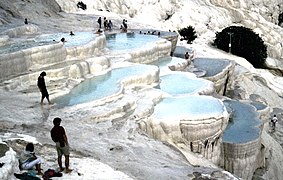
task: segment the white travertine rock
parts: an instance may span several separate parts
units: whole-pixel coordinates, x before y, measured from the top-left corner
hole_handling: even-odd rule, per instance
[[[7,35],[4,35],[0,36],[0,47],[4,45],[8,42],[9,38],[9,36]]]
[[[53,44],[42,46],[35,47],[18,51],[13,53],[5,54],[1,55],[0,58],[1,63],[0,64],[1,71],[0,72],[0,79],[10,77],[8,76],[15,75],[25,73],[26,73],[35,66],[39,65],[44,66],[48,64],[51,64],[61,62],[66,59],[66,53],[65,48],[63,48],[62,44],[58,43],[57,44]]]
[[[94,75],[99,74],[104,71],[108,69],[109,67],[110,69],[110,61],[105,57],[95,57],[87,59],[86,58],[86,62],[88,62],[90,71],[90,73]]]
[[[171,51],[171,42],[166,40],[160,40],[156,42],[151,44],[147,47],[143,49],[137,50],[133,52],[129,52],[130,58],[131,56],[130,62],[145,64],[153,62],[162,57],[169,56]]]
[[[194,100],[195,96],[192,96],[182,103],[183,106],[190,104],[193,104],[194,110],[190,110],[190,107],[186,107],[188,109],[184,112],[185,107],[178,107],[178,116],[172,106],[174,103],[174,97],[172,104],[169,103],[170,99],[166,100],[166,103],[163,105],[157,104],[160,108],[155,107],[155,110],[152,115],[141,123],[140,124],[140,128],[144,130],[151,136],[159,140],[172,142],[176,144],[180,142],[184,142],[189,148],[192,152],[201,154],[206,158],[212,160],[215,164],[219,163],[220,159],[220,150],[222,135],[228,122],[229,116],[222,102],[219,101],[218,106],[215,104],[217,100],[210,97],[206,97],[211,100],[207,100],[213,104],[208,103],[206,108],[197,106],[198,102]],[[208,110],[210,105],[212,105],[214,109],[212,114],[208,113],[209,114],[202,113],[203,109]],[[193,114],[189,111],[197,111],[199,114]],[[202,96],[199,100],[201,101],[206,98]],[[163,113],[162,109],[166,109],[168,111]],[[173,111],[176,113],[173,117],[172,114]],[[191,100],[191,103],[186,102]],[[178,99],[175,100],[178,102]],[[185,97],[182,99],[186,99]],[[220,111],[214,110],[216,109]]]
[[[21,35],[25,35],[34,34],[39,32],[39,27],[35,25],[31,24],[27,25],[25,25],[10,29],[3,32],[0,34],[6,34],[10,37],[16,37]]]
[[[66,47],[67,53],[67,59],[78,58],[83,58],[90,57],[94,55],[98,55],[103,48],[104,48],[106,44],[106,40],[105,35],[99,35],[92,41],[87,44],[80,46],[70,47]]]
[[[0,179],[6,180],[14,178],[14,172],[18,172],[19,170],[19,166],[16,152],[9,148],[9,149],[5,154],[3,157],[0,157],[0,161],[5,163],[0,169]]]
[[[244,179],[248,179],[251,180],[254,173],[257,168],[262,167],[264,166],[261,152],[261,136],[257,139],[246,143],[238,144],[227,143],[223,143],[224,165],[224,169]]]

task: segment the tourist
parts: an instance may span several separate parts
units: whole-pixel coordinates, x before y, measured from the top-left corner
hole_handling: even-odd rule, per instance
[[[108,22],[108,29],[110,29],[111,30],[113,26],[112,21],[110,19]]]
[[[100,29],[98,29],[95,33],[95,34],[99,34],[100,35],[103,31]]]
[[[62,157],[64,154],[65,158],[65,172],[68,173],[72,171],[73,170],[69,169],[69,153],[70,155],[69,149],[69,145],[67,137],[65,130],[61,125],[60,127],[61,120],[62,122],[61,118],[57,117],[55,119],[54,117],[53,123],[54,127],[51,130],[51,136],[52,140],[56,143],[56,147],[58,158],[58,163],[60,170],[60,171],[64,171],[64,169],[62,165]]]
[[[108,21],[105,16],[104,18],[104,29],[107,29]]]
[[[46,76],[46,72],[43,71],[38,78],[37,85],[42,95],[41,100],[41,102],[39,103],[43,104],[44,97],[45,98],[46,98],[49,104],[51,104],[50,100],[49,99],[49,94],[46,87],[44,76]]]
[[[127,29],[124,28],[123,25],[120,26],[121,32],[127,32]]]
[[[28,143],[25,148],[22,152],[20,156],[19,162],[20,164],[20,168],[24,170],[28,170],[33,169],[34,165],[35,166],[38,173],[38,175],[43,175],[41,167],[41,158],[38,156],[36,156],[34,151],[34,147],[33,143]]]
[[[24,23],[27,24],[28,24],[27,18],[25,18]]]
[[[271,120],[272,128],[274,130],[275,130],[276,124],[278,120],[278,119],[275,114]]]
[[[70,30],[70,35],[72,36],[76,35],[71,31]]]
[[[189,55],[187,51],[185,54],[185,59],[189,59]]]
[[[67,42],[65,38],[63,36],[63,39],[62,37],[60,41],[64,43]]]
[[[122,24],[125,30],[126,31],[127,31],[128,25],[127,24],[127,20],[125,19],[123,19]]]
[[[99,25],[100,30],[101,28],[102,21],[100,16],[97,21]]]

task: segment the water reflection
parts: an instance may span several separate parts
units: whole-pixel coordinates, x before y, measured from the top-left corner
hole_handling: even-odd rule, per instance
[[[261,132],[259,127],[262,123],[258,117],[258,114],[254,106],[237,101],[229,100],[225,100],[224,103],[232,112],[232,116],[230,117],[230,121],[227,127],[224,132],[223,139],[224,142],[235,143],[243,143],[251,141],[256,139],[260,136],[260,132]]]

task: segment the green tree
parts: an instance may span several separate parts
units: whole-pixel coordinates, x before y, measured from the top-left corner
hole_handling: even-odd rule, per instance
[[[281,25],[283,22],[283,13],[280,13],[278,19],[278,25]]]
[[[259,35],[255,33],[250,29],[245,27],[239,26],[231,26],[224,29],[220,32],[216,33],[216,38],[214,41],[214,45],[218,48],[228,52],[230,51],[231,53],[244,58],[248,60],[255,68],[264,68],[265,66],[265,61],[267,57],[267,48],[263,41],[259,36]],[[229,49],[229,45],[230,43],[231,47]]]
[[[188,26],[188,27],[180,29],[179,31],[178,29],[178,32],[182,38],[180,39],[182,40],[186,40],[188,44],[195,40],[197,37],[194,27],[190,26]]]

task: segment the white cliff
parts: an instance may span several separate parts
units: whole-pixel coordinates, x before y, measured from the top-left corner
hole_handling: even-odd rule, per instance
[[[49,1],[51,2],[29,0],[12,2],[1,1],[1,31],[1,47],[20,39],[24,41],[42,34],[68,33],[72,30],[76,32],[94,32],[97,28],[96,20],[100,15],[112,19],[117,33],[122,19],[128,19],[130,29],[142,28],[147,29],[154,28],[158,30],[177,30],[185,26],[194,25],[199,36],[192,45],[178,44],[195,49],[194,58],[211,58],[224,59],[230,62],[215,76],[203,76],[212,82],[206,83],[208,87],[195,94],[208,94],[208,97],[188,96],[182,100],[198,97],[193,101],[188,101],[187,104],[198,104],[190,107],[200,113],[188,113],[184,107],[177,109],[181,116],[174,115],[174,108],[162,106],[161,101],[177,101],[182,98],[176,98],[154,88],[163,72],[156,69],[145,71],[143,75],[121,79],[122,88],[108,98],[99,101],[89,102],[68,107],[49,107],[37,105],[39,94],[35,86],[37,77],[40,71],[45,70],[48,75],[46,80],[53,100],[61,95],[68,93],[83,80],[131,65],[131,63],[150,63],[160,57],[168,56],[177,40],[169,42],[164,39],[142,50],[119,54],[112,54],[105,50],[105,38],[104,33],[83,46],[68,47],[68,42],[42,46],[0,55],[1,76],[1,127],[7,131],[14,132],[20,131],[37,137],[44,145],[37,145],[41,152],[52,156],[51,149],[45,150],[45,145],[51,146],[50,138],[46,137],[51,126],[53,117],[61,116],[64,120],[66,128],[72,131],[69,135],[73,149],[79,157],[90,156],[112,166],[120,172],[109,170],[115,178],[121,172],[137,179],[175,178],[196,177],[195,172],[213,177],[230,179],[222,169],[216,166],[222,163],[223,167],[239,176],[251,179],[255,170],[259,167],[268,169],[260,176],[266,179],[276,178],[275,173],[282,174],[281,163],[282,157],[269,152],[282,151],[282,147],[267,134],[268,128],[263,129],[262,138],[245,146],[247,152],[253,147],[253,153],[245,157],[246,152],[233,153],[230,157],[242,157],[241,161],[224,163],[221,154],[222,134],[228,122],[228,115],[221,101],[224,94],[231,98],[263,103],[271,108],[272,113],[281,113],[281,95],[283,91],[280,77],[271,75],[269,72],[252,68],[244,59],[231,56],[209,47],[217,31],[232,24],[243,25],[252,29],[262,37],[268,46],[268,63],[270,67],[281,70],[281,54],[282,48],[280,42],[282,38],[281,28],[277,24],[277,17],[281,10],[280,1],[161,1],[117,1],[107,0],[97,2],[86,0],[87,10],[78,9],[76,5],[77,1]],[[188,71],[181,60],[169,65],[176,71]],[[170,119],[158,116],[158,107],[169,113],[173,112]],[[278,131],[273,135],[280,144],[281,122],[279,122]],[[268,122],[268,112],[261,116],[263,123]],[[21,24],[26,16],[31,24],[26,26]],[[249,171],[241,173],[242,168],[250,165]],[[46,164],[55,168],[56,164],[51,160]],[[14,146],[17,147],[17,143],[1,137]],[[217,115],[208,111],[218,107]],[[39,128],[31,131],[30,127],[34,127],[40,124]],[[161,140],[163,144],[145,136]],[[267,148],[268,141],[272,142],[272,146]],[[178,108],[184,101],[173,106]],[[79,177],[74,175],[68,179]],[[239,146],[230,149],[236,150]],[[36,6],[38,10],[32,11]],[[194,64],[194,59],[189,63]],[[208,100],[202,102],[202,98]],[[212,86],[213,81],[215,92]],[[192,79],[197,79],[195,75]]]

